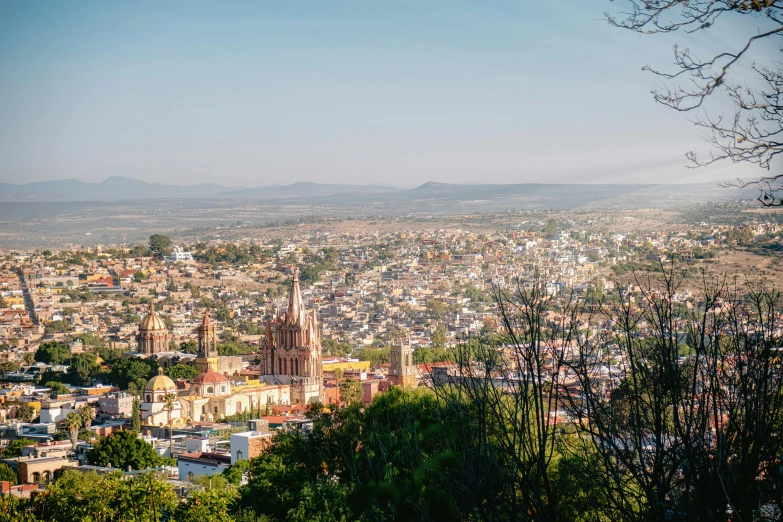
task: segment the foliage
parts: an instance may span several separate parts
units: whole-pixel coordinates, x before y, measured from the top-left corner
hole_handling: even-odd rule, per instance
[[[40,344],[35,354],[35,361],[55,365],[62,364],[68,360],[70,356],[70,351],[65,343],[54,341],[48,341]]]
[[[69,413],[65,420],[65,425],[68,430],[73,449],[75,449],[79,431],[82,425],[82,417],[77,413],[73,412]]]
[[[15,439],[8,444],[3,452],[3,458],[8,458],[17,457],[21,455],[23,450],[23,447],[29,445],[36,444],[36,441],[30,439],[24,438]]]
[[[16,485],[18,482],[18,476],[16,471],[7,464],[3,463],[0,463],[0,481],[6,481],[11,482],[12,485]]]
[[[45,387],[50,388],[51,393],[54,395],[61,395],[70,393],[69,387],[60,382],[54,381],[50,381],[44,384]]]
[[[16,418],[24,422],[32,422],[38,415],[37,411],[32,405],[25,403],[18,403],[16,409]]]
[[[128,468],[138,470],[163,465],[166,461],[157,454],[151,444],[139,438],[135,432],[129,431],[121,431],[113,435],[102,439],[94,445],[88,456],[88,461],[93,465],[106,466],[110,464],[114,467],[124,470]]]
[[[387,348],[364,348],[360,350],[357,355],[358,359],[364,361],[370,361],[370,365],[373,367],[382,364],[386,364],[390,363],[390,348],[386,347]]]
[[[129,385],[138,381],[143,381],[144,383],[157,374],[158,365],[156,361],[151,359],[135,359],[122,359],[116,362],[112,367],[108,377],[110,383],[124,389],[128,389]]]
[[[131,520],[142,522],[159,522],[168,518],[177,508],[177,499],[173,488],[157,475],[148,473],[126,479],[120,471],[100,475],[94,472],[82,473],[67,469],[60,478],[49,484],[45,492],[21,503],[19,511],[23,510],[34,520],[50,522],[70,522],[78,520],[100,522]]]
[[[149,247],[152,252],[158,253],[162,255],[166,255],[170,253],[171,248],[172,244],[172,240],[167,236],[159,234],[152,234],[149,239]]]
[[[352,378],[348,378],[341,382],[339,386],[341,401],[347,406],[351,406],[357,404],[361,404],[364,394],[363,388],[361,382]]]
[[[166,369],[165,374],[173,380],[182,379],[193,380],[200,372],[193,366],[183,364],[179,363]]]

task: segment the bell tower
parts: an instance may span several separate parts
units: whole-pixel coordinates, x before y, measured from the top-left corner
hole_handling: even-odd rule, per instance
[[[216,327],[211,321],[207,312],[205,312],[201,324],[198,329],[198,339],[199,351],[197,357],[194,362],[194,366],[201,372],[207,372],[211,368],[212,371],[217,371],[219,362],[217,347]]]
[[[413,364],[412,359],[412,351],[409,340],[407,343],[401,340],[390,348],[390,368],[388,378],[393,385],[405,387],[415,387],[417,383],[416,374],[416,368]]]

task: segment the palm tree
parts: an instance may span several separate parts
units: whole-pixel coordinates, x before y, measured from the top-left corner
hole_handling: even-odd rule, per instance
[[[175,405],[177,397],[174,393],[169,393],[164,396],[164,408],[168,413],[169,432],[170,446],[170,457],[173,458],[173,442],[172,429],[173,431],[172,422],[173,420],[172,415]]]
[[[70,412],[65,420],[65,425],[69,431],[70,440],[72,444],[72,449],[75,453],[76,444],[78,437],[79,430],[82,425],[82,416],[75,412]]]
[[[86,404],[79,408],[79,415],[81,416],[85,429],[89,429],[91,425],[92,420],[95,418],[95,414],[94,410],[90,404]]]

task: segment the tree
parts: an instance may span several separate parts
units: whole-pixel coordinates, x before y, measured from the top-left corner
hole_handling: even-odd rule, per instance
[[[169,435],[170,445],[170,451],[169,455],[172,459],[174,457],[173,452],[173,417],[172,415],[176,405],[177,396],[173,393],[167,393],[164,397],[164,404],[163,408],[168,414]]]
[[[439,324],[436,328],[434,334],[433,332],[432,341],[433,347],[437,349],[443,349],[446,347],[448,340],[446,327],[442,324]]]
[[[239,460],[224,470],[223,470],[222,474],[230,484],[239,485],[243,477],[249,470],[250,466],[249,461],[243,460]]]
[[[581,342],[570,368],[580,382],[579,399],[572,406],[583,436],[590,438],[605,471],[599,475],[608,488],[611,507],[628,519],[661,519],[672,513],[695,514],[710,513],[721,519],[752,520],[760,505],[771,500],[783,506],[779,460],[783,445],[777,432],[783,424],[783,364],[776,352],[781,342],[779,331],[779,312],[783,299],[779,290],[750,282],[743,287],[732,286],[723,279],[706,280],[692,308],[674,306],[683,275],[672,265],[643,280],[635,279],[643,294],[632,304],[626,297],[612,308],[614,331],[602,342]],[[607,343],[620,348],[626,369],[624,378],[607,401],[596,371],[597,361],[591,360]]]
[[[199,375],[199,371],[193,366],[182,364],[176,364],[176,365],[169,367],[165,372],[167,376],[174,380],[181,379],[191,380]]]
[[[66,361],[70,356],[70,351],[65,343],[53,341],[48,341],[39,345],[38,349],[35,353],[34,360],[38,362],[42,362],[47,364],[58,365]]]
[[[61,382],[55,381],[48,381],[44,386],[50,389],[51,395],[60,395],[69,394],[70,392],[69,388]]]
[[[125,470],[129,465],[132,469],[139,470],[164,464],[164,459],[157,454],[152,445],[141,439],[132,431],[121,431],[105,438],[96,443],[88,455],[88,460],[92,465],[106,466],[110,464],[114,467]]]
[[[340,391],[340,397],[343,403],[347,406],[351,406],[362,402],[364,393],[363,388],[360,381],[352,378],[348,378],[341,382],[339,387]]]
[[[333,370],[332,375],[333,373],[333,378],[339,381],[343,378],[344,374],[344,373],[343,369],[338,367]]]
[[[172,240],[167,236],[159,234],[155,234],[150,236],[149,243],[149,247],[151,251],[159,254],[164,255],[168,254],[172,245]]]
[[[82,420],[84,427],[89,430],[92,422],[95,418],[95,411],[91,405],[86,404],[79,408],[79,414]]]
[[[73,450],[75,451],[78,438],[79,429],[81,428],[82,424],[82,417],[77,413],[73,412],[69,413],[65,420],[65,425],[69,432],[70,441],[71,441]]]
[[[770,50],[762,49],[766,42],[779,41],[783,31],[783,20],[780,15],[783,4],[780,0],[693,0],[686,2],[663,0],[627,0],[627,12],[618,16],[607,13],[608,23],[642,34],[681,32],[723,32],[732,19],[731,29],[744,28],[745,36],[734,47],[707,51],[711,56],[699,58],[700,53],[674,46],[674,72],[666,72],[647,66],[643,67],[664,81],[652,91],[655,101],[681,112],[695,112],[706,107],[707,100],[721,94],[733,104],[734,116],[725,118],[705,111],[705,116],[695,116],[692,121],[706,132],[706,140],[713,149],[708,159],[702,159],[693,151],[686,154],[689,167],[697,167],[724,160],[752,163],[768,171],[775,157],[783,151],[783,142],[779,138],[783,123],[783,61]],[[759,201],[766,206],[783,206],[783,174],[774,174],[752,181],[760,190]],[[746,67],[756,76],[750,80],[742,74]],[[752,183],[739,180],[737,185],[743,187]],[[743,24],[735,23],[744,18],[748,20]]]
[[[18,476],[16,471],[7,464],[4,463],[0,463],[0,481],[6,481],[11,482],[12,485],[16,485],[18,482]]]
[[[192,354],[197,354],[199,350],[198,344],[195,340],[191,339],[190,340],[181,342],[179,348],[183,353]]]
[[[11,458],[20,456],[22,454],[24,446],[33,445],[37,443],[36,441],[30,439],[24,438],[18,438],[10,442],[6,447],[3,453],[3,458]]]
[[[124,520],[155,522],[170,520],[178,505],[178,501],[173,488],[157,474],[148,473],[127,477],[120,471],[100,475],[94,472],[83,473],[70,470],[66,470],[60,478],[48,484],[46,491],[22,503],[19,510],[19,516],[26,515],[33,518],[20,520],[56,522],[86,521],[105,522]]]
[[[140,430],[140,400],[138,396],[134,395],[133,399],[132,412],[132,429],[134,433],[138,433]]]
[[[16,412],[16,418],[23,422],[31,422],[38,416],[36,409],[32,406],[26,403],[21,403],[17,405]]]
[[[147,381],[157,374],[158,365],[156,361],[151,359],[121,359],[113,365],[108,377],[110,383],[115,385],[123,389],[127,389],[131,383],[139,383],[142,389]]]

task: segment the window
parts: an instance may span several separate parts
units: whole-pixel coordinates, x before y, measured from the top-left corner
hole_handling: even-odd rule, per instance
[[[225,385],[224,385],[222,386],[221,387],[221,392],[224,393],[225,393],[226,389]]]
[[[32,476],[32,482],[35,483],[40,483],[41,479],[40,473],[36,472],[34,472]]]
[[[214,413],[217,414],[218,412],[218,407],[215,407],[214,409]]]
[[[149,395],[146,395],[145,401],[148,402],[152,402],[151,395],[147,394]]]
[[[207,387],[206,392],[208,394],[213,394],[214,392],[213,387],[209,386],[211,387]]]

